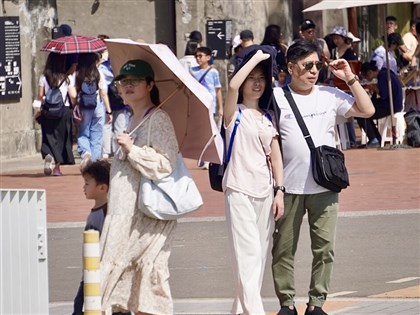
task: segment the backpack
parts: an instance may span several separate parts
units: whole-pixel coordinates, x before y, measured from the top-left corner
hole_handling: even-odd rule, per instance
[[[64,101],[62,95],[60,88],[63,83],[66,79],[65,79],[56,87],[50,87],[46,94],[41,107],[44,116],[49,119],[58,119],[62,118],[65,110],[65,102],[67,99],[67,94]]]
[[[97,93],[98,87],[96,82],[86,81],[84,81],[81,86],[80,89],[78,97],[78,104],[84,108],[87,109],[92,109],[96,108],[97,104]]]
[[[420,147],[420,111],[414,109],[410,109],[404,116],[406,123],[407,127],[406,132],[407,140],[407,144],[413,147]]]

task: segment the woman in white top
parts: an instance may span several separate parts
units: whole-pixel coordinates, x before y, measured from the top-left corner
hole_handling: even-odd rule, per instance
[[[61,84],[60,89],[65,107],[64,113],[61,118],[51,119],[42,114],[42,109],[35,112],[35,120],[40,123],[42,132],[42,138],[41,153],[44,160],[44,175],[62,176],[60,165],[66,164],[70,165],[75,164],[72,148],[72,122],[71,99],[75,99],[76,95],[75,84],[75,78],[74,74],[67,75],[65,67],[66,56],[55,53],[50,53],[47,59],[44,71],[39,81],[38,100],[42,102],[47,92],[52,88],[57,87]],[[52,169],[52,165],[55,161],[54,169]]]
[[[231,157],[223,179],[223,186],[225,197],[225,208],[229,239],[232,255],[232,261],[236,293],[232,310],[232,314],[265,314],[261,297],[261,289],[266,259],[269,248],[269,243],[274,223],[274,219],[278,219],[283,213],[283,189],[278,190],[283,181],[282,166],[282,160],[278,140],[278,134],[271,120],[271,116],[262,109],[267,106],[266,101],[272,93],[271,84],[271,72],[272,62],[270,56],[260,50],[251,52],[254,56],[244,58],[247,62],[241,65],[230,81],[224,112],[224,122],[226,130],[226,143],[229,143],[239,111],[241,116],[234,140]]]

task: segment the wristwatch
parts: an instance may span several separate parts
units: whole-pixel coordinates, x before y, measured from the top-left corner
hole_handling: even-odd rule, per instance
[[[274,196],[276,195],[279,190],[283,192],[284,194],[286,190],[287,189],[283,186],[274,186],[273,188],[274,192]]]
[[[349,80],[346,84],[349,86],[353,85],[356,81],[360,81],[358,76],[356,74],[353,79]]]

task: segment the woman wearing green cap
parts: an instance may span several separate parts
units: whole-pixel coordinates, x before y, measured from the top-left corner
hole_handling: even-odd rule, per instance
[[[168,261],[171,250],[171,241],[177,224],[176,220],[170,221],[158,220],[145,216],[137,207],[139,186],[141,177],[145,176],[152,179],[160,179],[169,175],[173,170],[179,149],[173,125],[167,113],[155,107],[159,104],[159,93],[154,81],[154,73],[151,65],[142,60],[130,60],[124,64],[115,80],[123,100],[132,107],[133,113],[127,132],[116,137],[121,153],[114,158],[110,173],[110,189],[108,197],[108,211],[101,238],[102,251],[101,266],[102,307],[106,314],[122,311],[130,311],[136,314],[173,314],[173,304],[169,284],[169,274]],[[150,146],[147,145],[147,135],[150,123]]]

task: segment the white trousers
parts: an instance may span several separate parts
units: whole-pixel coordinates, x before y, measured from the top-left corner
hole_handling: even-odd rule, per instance
[[[269,245],[274,225],[274,220],[271,208],[273,195],[263,198],[254,198],[239,192],[229,189],[225,193],[225,208],[228,231],[228,237],[230,248],[233,273],[235,284],[235,297],[232,309],[232,314],[257,315],[265,315],[261,295],[261,290],[265,266],[269,249]]]

